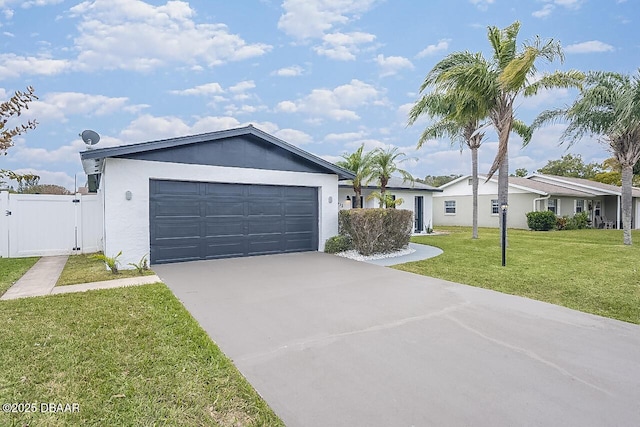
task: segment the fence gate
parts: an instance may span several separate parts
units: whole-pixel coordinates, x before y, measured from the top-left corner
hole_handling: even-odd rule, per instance
[[[102,249],[103,212],[99,195],[31,195],[2,192],[0,196],[0,256],[9,257],[43,256],[95,252]]]

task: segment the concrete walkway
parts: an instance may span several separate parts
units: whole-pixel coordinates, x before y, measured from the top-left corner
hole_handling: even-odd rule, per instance
[[[383,266],[389,266],[428,259],[439,255],[444,252],[439,248],[427,245],[413,243],[409,243],[409,248],[413,249],[416,252],[410,254],[391,258],[386,258],[363,261],[368,263]]]
[[[160,278],[156,275],[127,278],[81,284],[55,287],[55,285],[63,270],[69,256],[65,255],[63,256],[53,256],[40,258],[32,268],[27,271],[5,294],[0,297],[0,300],[9,300],[28,297],[43,296],[53,294],[80,292],[97,289],[107,289],[119,287],[132,286],[160,282]]]

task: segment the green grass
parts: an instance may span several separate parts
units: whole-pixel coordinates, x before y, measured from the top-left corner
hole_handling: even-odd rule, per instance
[[[136,277],[141,275],[135,270],[119,270],[118,274],[114,274],[109,270],[107,270],[103,261],[90,258],[93,254],[70,255],[61,276],[55,286],[60,286],[110,280],[131,277]],[[143,275],[151,275],[156,274],[150,270],[146,270]]]
[[[449,231],[450,235],[422,236],[413,238],[412,241],[439,247],[445,252],[440,256],[427,260],[399,265],[398,269],[548,302],[599,315],[640,324],[640,232],[633,231],[634,246],[622,245],[622,230],[585,230],[538,232],[519,230],[509,230],[509,243],[506,268],[501,266],[501,251],[499,243],[499,231],[495,229],[481,229],[477,240],[471,239],[471,228],[438,228],[438,231]]]
[[[163,283],[144,286],[5,301],[0,301],[0,322],[3,326],[0,341],[0,402],[30,402],[79,403],[80,413],[52,414],[0,414],[0,426],[33,426],[279,426],[283,424],[189,314]]]
[[[4,294],[11,286],[39,260],[39,257],[31,257],[29,258],[0,258],[0,296]]]

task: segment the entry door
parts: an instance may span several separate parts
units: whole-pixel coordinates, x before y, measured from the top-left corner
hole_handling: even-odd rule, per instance
[[[424,201],[423,196],[415,196],[414,208],[415,222],[415,232],[422,232],[424,227],[423,221]]]

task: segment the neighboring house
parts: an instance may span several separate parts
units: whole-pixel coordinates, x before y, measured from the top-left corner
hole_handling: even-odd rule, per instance
[[[396,177],[392,177],[387,186],[387,193],[392,195],[393,199],[403,199],[403,203],[397,208],[411,210],[414,214],[414,232],[419,233],[426,232],[426,228],[433,228],[432,202],[433,192],[439,193],[443,190],[415,181],[405,181],[401,178]],[[348,180],[339,181],[339,197],[341,210],[354,207],[352,201],[355,196],[351,182]],[[367,208],[375,208],[379,207],[379,200],[368,197],[374,192],[379,192],[379,188],[374,181],[362,186],[362,193],[360,206]]]
[[[110,256],[122,251],[122,265],[137,261],[148,253],[151,264],[280,253],[323,250],[325,239],[337,234],[338,194],[338,180],[354,178],[351,173],[251,126],[241,128],[130,145],[88,150],[80,153],[87,174],[100,174],[98,193],[102,195],[104,206],[104,251]]]
[[[559,216],[571,216],[580,212],[587,212],[594,227],[603,228],[612,227],[621,228],[621,187],[583,179],[539,174],[533,174],[526,177],[509,177],[509,191],[508,224],[510,228],[527,228],[526,212],[550,210]],[[450,225],[471,226],[472,218],[472,189],[470,176],[463,176],[440,187],[443,191],[434,197],[434,225],[439,226]],[[498,185],[497,175],[485,183],[486,177],[481,176],[479,180],[478,211],[478,223],[480,227],[498,227],[500,210],[497,193]],[[632,228],[640,228],[640,188],[633,188]]]

